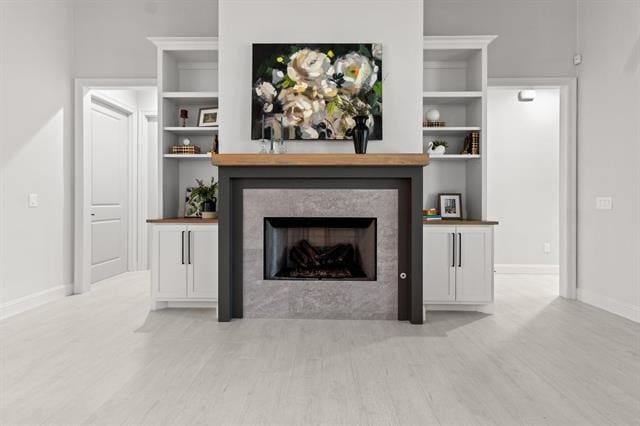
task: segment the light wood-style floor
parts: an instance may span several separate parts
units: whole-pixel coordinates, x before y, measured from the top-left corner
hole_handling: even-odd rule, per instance
[[[217,323],[211,310],[167,310],[148,313],[148,275],[135,272],[104,282],[87,295],[70,297],[0,322],[0,423],[5,424],[320,424],[374,424],[631,425],[640,421],[640,325],[583,304],[556,298],[557,281],[550,276],[497,276],[495,314],[437,312],[429,314],[424,327],[391,321],[249,320]]]

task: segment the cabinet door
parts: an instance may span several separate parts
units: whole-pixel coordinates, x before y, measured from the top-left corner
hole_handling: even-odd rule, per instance
[[[454,249],[455,227],[451,227],[440,225],[425,225],[423,228],[423,296],[424,302],[443,302],[455,300],[455,253]]]
[[[180,225],[155,225],[153,233],[154,237],[153,245],[152,268],[152,280],[154,287],[155,298],[186,298],[187,267],[186,256],[186,226]]]
[[[493,227],[458,226],[457,231],[458,245],[458,258],[456,262],[456,300],[463,302],[472,302],[485,303],[493,301]]]
[[[188,265],[188,281],[187,290],[189,298],[213,299],[217,299],[218,291],[218,225],[204,225],[202,226],[189,226],[187,239],[189,244],[189,252],[187,261]]]

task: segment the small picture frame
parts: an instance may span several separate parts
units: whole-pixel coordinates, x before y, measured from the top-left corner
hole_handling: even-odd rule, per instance
[[[463,218],[462,209],[462,202],[460,193],[439,193],[438,196],[438,208],[440,215],[442,219],[457,219],[459,220]]]
[[[218,125],[218,108],[209,107],[207,108],[202,108],[199,110],[198,121],[198,127],[213,127]]]

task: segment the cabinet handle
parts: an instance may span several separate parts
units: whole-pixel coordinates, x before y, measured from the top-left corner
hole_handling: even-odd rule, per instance
[[[462,238],[461,233],[458,233],[459,239],[458,256],[458,267],[461,267],[461,259],[462,249],[461,251],[462,243]]]
[[[185,265],[184,258],[184,239],[185,231],[182,231],[181,236],[182,234],[181,243],[181,248],[182,246],[181,253],[181,264]]]
[[[191,264],[191,231],[188,231],[188,264]]]
[[[455,233],[451,233],[452,237],[452,267],[455,267],[455,262],[456,244]]]

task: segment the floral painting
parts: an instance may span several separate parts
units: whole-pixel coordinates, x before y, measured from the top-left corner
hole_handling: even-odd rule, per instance
[[[370,131],[370,140],[382,140],[382,44],[253,44],[252,129],[252,140],[272,137],[293,140],[338,140],[351,139],[351,129],[355,126],[354,116],[362,115],[368,117],[367,121]]]

